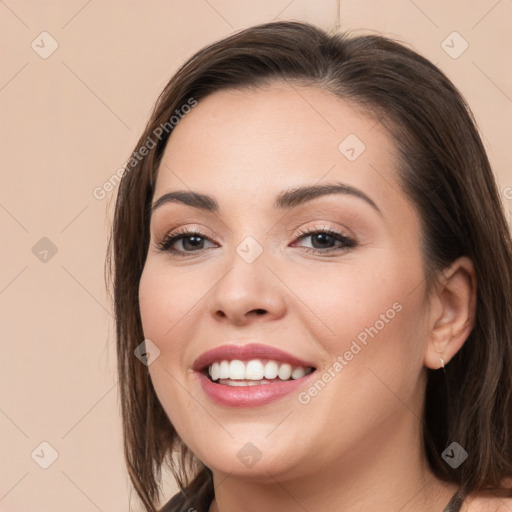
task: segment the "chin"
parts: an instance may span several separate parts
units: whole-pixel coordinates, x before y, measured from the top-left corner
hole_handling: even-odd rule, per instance
[[[209,445],[204,447],[206,451],[195,452],[205,465],[214,472],[231,476],[255,478],[263,482],[276,483],[271,476],[284,475],[294,471],[299,467],[303,467],[300,463],[300,454],[296,451],[294,446],[290,446],[280,438],[269,440],[268,435],[268,428],[265,434],[251,436],[248,432],[241,441],[238,436],[216,443],[212,439]],[[304,444],[298,444],[305,450]],[[295,437],[291,436],[289,440]]]

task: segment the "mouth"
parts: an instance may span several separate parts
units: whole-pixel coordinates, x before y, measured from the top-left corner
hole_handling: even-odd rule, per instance
[[[263,359],[259,358],[244,361],[239,359],[230,360],[226,359],[216,361],[204,368],[202,372],[210,381],[222,385],[236,387],[266,385],[293,380],[298,380],[315,371],[314,367],[308,366],[293,365],[289,363],[271,359]]]
[[[306,386],[312,374],[316,371],[316,367],[310,362],[301,359],[272,346],[252,343],[245,345],[224,345],[211,350],[201,355],[193,364],[193,369],[199,377],[200,384],[207,397],[219,405],[234,407],[248,407],[264,405],[292,393],[299,388]]]

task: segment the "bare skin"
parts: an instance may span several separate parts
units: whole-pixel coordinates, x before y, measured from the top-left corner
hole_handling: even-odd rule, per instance
[[[441,512],[458,487],[435,479],[426,462],[420,431],[427,368],[439,369],[442,356],[445,366],[464,343],[474,323],[476,285],[473,266],[467,258],[461,258],[442,274],[432,296],[426,296],[420,244],[420,218],[398,183],[393,142],[380,125],[344,101],[323,90],[280,83],[261,91],[220,91],[204,99],[178,124],[167,146],[157,181],[153,202],[169,191],[183,190],[211,195],[220,206],[216,213],[175,202],[162,204],[152,214],[150,247],[140,283],[139,297],[144,334],[160,348],[160,355],[148,369],[159,399],[184,443],[213,471],[216,497],[209,512],[283,512],[339,510],[350,512],[377,510],[384,512]],[[236,408],[214,404],[203,391],[191,364],[205,351],[239,338],[274,346],[314,363],[318,377],[325,373],[366,327],[384,325],[318,394],[304,404],[295,392],[264,406]],[[300,186],[341,182],[363,192],[377,208],[354,194],[326,194],[286,210],[274,210],[273,203],[280,192]],[[173,248],[185,256],[157,249],[157,244],[178,230],[200,231],[203,243],[190,248],[190,235],[174,242]],[[351,133],[365,143],[365,150],[352,162],[337,147]],[[250,264],[235,251],[247,236],[256,240],[263,252]],[[331,229],[357,242],[351,248],[332,237],[320,246],[318,235],[302,235],[305,228],[313,232]],[[249,468],[236,455],[249,441],[258,448],[262,458]],[[388,312],[394,303],[396,308],[392,320]]]
[[[477,495],[473,494],[468,496],[461,509],[461,512],[512,512],[512,498],[500,498],[490,495]]]

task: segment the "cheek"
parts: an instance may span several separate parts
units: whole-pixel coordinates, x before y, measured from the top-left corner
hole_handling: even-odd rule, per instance
[[[188,286],[182,274],[174,269],[172,273],[148,258],[139,283],[139,304],[144,336],[158,346],[160,354],[148,368],[152,383],[158,398],[175,428],[181,432],[191,429],[186,416],[179,411],[192,411],[197,406],[189,393],[183,390],[186,377],[186,348],[191,334],[187,323],[193,315],[192,309],[198,298],[193,286]]]
[[[424,286],[417,286],[422,282],[421,269],[406,269],[395,260],[391,263],[381,259],[380,264],[355,273],[353,268],[346,271],[331,274],[328,293],[313,279],[304,287],[303,293],[309,290],[309,297],[317,297],[317,302],[308,304],[324,322],[315,322],[313,337],[321,341],[321,348],[326,355],[321,371],[312,385],[299,396],[300,404],[312,404],[317,414],[325,414],[325,424],[332,424],[334,417],[338,426],[349,410],[355,425],[343,427],[348,437],[356,425],[367,425],[387,421],[407,403],[412,408],[418,399],[418,386],[421,381],[423,361],[425,306],[423,296]],[[319,417],[318,424],[323,424]]]
[[[207,284],[204,280],[198,279],[191,280],[189,275],[179,269],[169,270],[166,266],[148,259],[142,274],[139,287],[139,304],[142,323],[145,336],[151,339],[152,337],[159,343],[164,345],[159,348],[165,350],[167,343],[172,341],[176,345],[177,334],[183,330],[187,323],[188,317],[193,316],[196,307],[201,307],[201,300],[205,295],[208,289]]]
[[[361,372],[366,372],[369,366],[387,373],[399,371],[404,375],[412,378],[420,371],[423,358],[423,349],[426,333],[424,329],[425,313],[423,275],[421,265],[407,265],[396,255],[379,255],[370,261],[359,261],[357,265],[348,264],[325,273],[325,275],[304,273],[304,277],[297,281],[294,289],[299,297],[305,297],[304,318],[311,318],[309,325],[313,339],[321,340],[322,348],[327,356],[326,364],[333,364],[340,356],[353,368],[350,373],[357,379],[361,378]]]
[[[150,374],[156,389],[160,388],[159,384],[168,381],[167,385],[173,386],[174,380],[169,378],[167,372],[172,371],[173,375],[176,374],[177,369],[182,370],[184,358],[184,348],[187,344],[180,344],[179,340],[183,338],[183,329],[186,324],[187,313],[190,309],[189,303],[191,301],[189,288],[178,286],[177,279],[173,275],[172,283],[168,273],[148,262],[142,274],[139,286],[139,307],[144,337],[152,341],[160,351],[158,358],[149,367]],[[180,289],[180,293],[175,292]]]
[[[416,300],[413,289],[424,280],[420,268],[411,267],[406,268],[399,259],[392,255],[374,254],[364,260],[346,260],[345,264],[323,269],[319,268],[313,271],[302,271],[297,273],[294,280],[291,274],[288,281],[293,283],[293,290],[310,312],[308,316],[315,316],[322,321],[325,330],[330,330],[333,336],[350,337],[357,335],[360,331],[377,323],[377,328],[382,331],[382,324],[400,323],[405,316],[398,311],[407,305],[411,308]]]
[[[215,282],[215,273],[210,269],[195,270],[193,273],[187,268],[170,267],[165,260],[148,257],[139,284],[139,306],[144,336],[152,341],[161,350],[158,358],[148,368],[155,390],[168,415],[175,411],[193,410],[194,402],[189,393],[183,390],[189,385],[189,368],[192,360],[191,341],[198,339],[201,335],[199,318],[205,315],[206,301],[208,294]],[[184,418],[172,416],[171,421],[180,421]]]

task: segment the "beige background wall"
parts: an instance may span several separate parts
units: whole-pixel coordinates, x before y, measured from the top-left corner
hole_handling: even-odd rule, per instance
[[[330,30],[339,22],[342,28],[378,31],[405,41],[443,69],[465,95],[477,118],[508,209],[512,209],[511,127],[512,113],[512,75],[510,67],[512,0],[394,0],[321,0],[238,1],[230,0],[120,1],[108,0],[44,1],[0,0],[0,131],[1,149],[0,194],[0,299],[2,350],[0,365],[0,512],[128,511],[130,489],[122,455],[111,305],[105,290],[103,269],[114,190],[97,200],[92,193],[125,163],[145,123],[155,98],[180,63],[199,47],[245,26],[274,19],[300,19],[312,21]],[[141,510],[134,498],[132,510]]]

